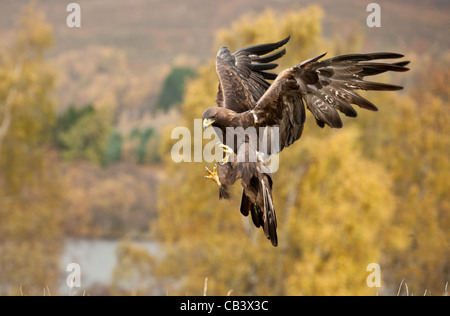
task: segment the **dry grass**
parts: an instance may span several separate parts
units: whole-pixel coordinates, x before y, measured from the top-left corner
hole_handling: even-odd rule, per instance
[[[397,296],[414,296],[414,294],[412,291],[410,294],[409,288],[405,279],[401,279],[403,280],[401,281],[397,292]],[[447,281],[444,288],[444,292],[443,292],[442,296],[448,296],[448,288],[449,282]],[[431,291],[429,291],[426,289],[425,288],[423,295],[424,296],[430,296],[432,295]]]

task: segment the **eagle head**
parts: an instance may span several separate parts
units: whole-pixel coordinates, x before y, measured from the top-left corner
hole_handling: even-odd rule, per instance
[[[235,112],[225,108],[214,106],[204,111],[202,115],[203,125],[203,130],[210,126],[214,126],[223,129],[229,126],[232,120],[236,115]]]

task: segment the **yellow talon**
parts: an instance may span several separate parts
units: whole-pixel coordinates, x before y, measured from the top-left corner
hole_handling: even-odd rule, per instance
[[[222,148],[224,153],[225,153],[225,157],[222,160],[222,165],[228,163],[229,161],[230,155],[234,153],[233,149],[226,145],[222,144],[220,144],[219,147]]]
[[[214,165],[213,171],[210,171],[206,166],[205,169],[208,174],[209,175],[205,176],[206,179],[210,179],[212,180],[220,187],[221,185],[217,171],[217,167],[218,166]]]

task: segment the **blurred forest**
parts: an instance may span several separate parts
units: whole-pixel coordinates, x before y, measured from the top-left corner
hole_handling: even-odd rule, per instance
[[[250,0],[245,11],[234,1],[215,1],[223,10],[216,26],[204,28],[205,21],[192,22],[193,33],[178,35],[186,39],[185,49],[170,54],[173,43],[159,35],[159,43],[146,62],[138,50],[142,42],[119,33],[117,42],[110,45],[106,40],[78,49],[66,49],[67,42],[54,27],[54,15],[45,14],[40,1],[21,7],[12,30],[0,24],[5,35],[0,46],[0,295],[64,295],[67,262],[60,262],[68,239],[108,239],[118,242],[110,284],[84,289],[86,295],[202,295],[205,278],[211,295],[297,295],[386,295],[407,294],[401,284],[406,282],[409,295],[444,295],[450,280],[450,159],[450,110],[450,44],[444,28],[430,37],[431,30],[440,28],[450,7],[446,2],[436,1],[434,9],[418,6],[422,15],[412,18],[413,6],[402,1],[385,4],[391,9],[406,8],[399,20],[424,26],[412,42],[389,35],[384,43],[380,34],[370,37],[375,30],[366,31],[364,8],[357,21],[341,10],[336,14],[328,10],[332,1],[318,1],[321,5],[299,5],[287,0],[265,8]],[[215,69],[215,52],[219,46],[229,46],[232,51],[247,45],[276,41],[288,35],[292,36],[278,69],[283,69],[325,52],[330,56],[346,53],[389,50],[405,54],[411,65],[408,73],[378,76],[378,80],[404,85],[404,91],[362,93],[381,109],[373,113],[359,108],[357,119],[344,119],[344,129],[319,129],[309,114],[302,139],[280,154],[280,168],[274,176],[274,198],[278,220],[279,246],[275,249],[251,222],[239,213],[241,187],[236,183],[231,201],[218,201],[218,187],[203,179],[205,163],[174,163],[171,159],[171,130],[178,125],[193,129],[193,120],[214,102],[218,84]],[[369,263],[377,263],[381,266],[382,288],[369,288],[366,283]],[[171,10],[169,16],[191,18],[192,12]],[[351,21],[340,30],[330,27],[338,23],[337,16]],[[414,32],[400,22],[397,36]],[[150,240],[158,251],[150,251],[140,244]],[[193,36],[200,28],[205,32],[205,38]],[[361,7],[348,0],[350,11]],[[10,9],[15,4],[6,0],[1,4]],[[153,34],[159,27],[152,27],[147,31]],[[203,49],[190,49],[197,44]]]

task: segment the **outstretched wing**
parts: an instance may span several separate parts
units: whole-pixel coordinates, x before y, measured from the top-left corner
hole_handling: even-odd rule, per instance
[[[409,63],[408,61],[393,63],[374,62],[374,60],[400,58],[404,55],[392,53],[372,53],[370,54],[358,54],[344,55],[320,61],[325,54],[316,57],[286,70],[281,73],[262,97],[252,111],[257,126],[279,126],[280,140],[280,151],[300,138],[305,120],[305,111],[304,102],[315,118],[318,125],[322,127],[326,124],[333,128],[341,128],[343,124],[338,111],[342,112],[347,116],[356,117],[357,113],[351,104],[357,105],[362,108],[374,111],[378,110],[374,104],[359,95],[355,90],[385,90],[389,91],[400,90],[401,86],[363,80],[365,77],[375,75],[389,71],[403,72],[409,70],[405,66]]]
[[[239,113],[244,112],[254,107],[256,103],[271,85],[267,80],[274,80],[278,75],[267,71],[275,68],[279,65],[271,62],[283,56],[287,52],[284,48],[276,53],[268,54],[284,45],[289,41],[288,37],[281,41],[274,43],[250,46],[239,50],[232,54],[226,46],[219,49],[216,59],[216,69],[219,79],[219,87],[216,101],[219,106],[227,108]]]

